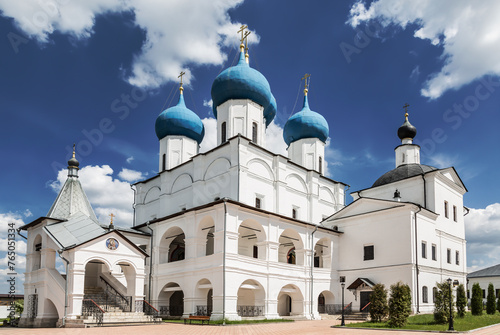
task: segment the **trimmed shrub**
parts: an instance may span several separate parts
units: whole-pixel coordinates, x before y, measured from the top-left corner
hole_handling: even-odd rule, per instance
[[[370,297],[370,316],[372,322],[380,322],[387,317],[389,308],[387,301],[387,291],[383,284],[377,284],[373,286],[373,291]]]
[[[488,288],[487,300],[486,305],[486,310],[487,314],[495,314],[496,309],[495,302],[495,296],[494,287],[492,283],[489,283]]]
[[[472,288],[471,307],[471,313],[474,315],[482,315],[483,310],[482,291],[480,286],[479,283],[474,283]]]
[[[465,316],[467,304],[467,300],[464,285],[460,284],[457,289],[457,294],[456,303],[457,313],[458,317],[462,318]]]
[[[395,328],[400,328],[407,324],[407,320],[411,313],[411,290],[409,286],[401,282],[397,282],[399,283],[391,285],[390,290],[391,291],[389,301],[389,317],[388,326]]]
[[[440,283],[436,283],[437,291],[435,299],[434,320],[438,323],[444,324],[449,321],[450,311],[450,286],[447,281]],[[451,295],[452,303],[452,310],[453,308],[453,294]]]

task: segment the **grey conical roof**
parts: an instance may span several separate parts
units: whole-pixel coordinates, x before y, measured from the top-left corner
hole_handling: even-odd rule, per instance
[[[77,176],[68,176],[66,181],[49,211],[47,217],[67,220],[71,216],[77,213],[81,213],[87,216],[97,222],[97,218],[83,189]]]

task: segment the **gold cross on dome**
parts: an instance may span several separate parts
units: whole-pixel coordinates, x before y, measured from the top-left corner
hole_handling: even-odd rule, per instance
[[[251,33],[250,31],[246,31],[243,38],[244,38],[245,44],[245,50],[248,50],[248,37]]]
[[[244,39],[246,38],[245,33],[246,33],[245,30],[249,27],[246,25],[242,25],[238,31],[238,33],[241,33],[241,37],[240,42],[243,44]]]
[[[302,79],[300,79],[305,81],[305,89],[308,89],[308,79],[311,75],[306,73]]]
[[[180,78],[180,85],[182,86],[183,83],[182,78],[184,74],[185,76],[185,72],[181,71],[180,75],[177,77]]]
[[[411,106],[407,103],[405,103],[405,105],[403,107],[405,111],[405,113],[408,113],[408,107]]]
[[[113,218],[116,216],[112,213],[109,215],[111,219],[110,218],[110,223],[112,226],[113,222]]]

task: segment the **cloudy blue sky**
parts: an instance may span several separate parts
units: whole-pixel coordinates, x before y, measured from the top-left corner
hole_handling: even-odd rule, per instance
[[[220,71],[234,63],[239,41],[236,33],[242,23],[251,28],[250,63],[267,77],[278,104],[277,117],[268,129],[268,148],[286,154],[281,130],[288,117],[300,109],[301,76],[311,73],[309,100],[311,108],[325,116],[331,128],[327,159],[329,177],[351,185],[351,191],[368,187],[381,175],[394,167],[394,148],[400,143],[395,131],[404,121],[403,105],[409,102],[410,122],[418,128],[416,142],[422,146],[422,163],[439,167],[454,166],[469,189],[463,202],[472,210],[466,218],[469,269],[477,269],[500,263],[500,166],[498,129],[500,122],[500,2],[492,0],[471,3],[465,0],[418,0],[333,1],[195,0],[191,1],[101,0],[84,1],[64,0],[0,0],[0,110],[2,117],[0,134],[2,191],[0,197],[0,256],[5,255],[7,223],[12,222],[19,226],[47,214],[66,175],[65,168],[72,144],[77,143],[81,180],[97,215],[106,223],[112,211],[119,226],[131,225],[133,195],[129,183],[155,175],[158,164],[158,141],[154,132],[154,121],[162,110],[177,102],[177,74],[186,71],[186,105],[202,118],[207,130],[202,151],[215,145],[215,123],[211,110],[210,84]],[[21,273],[24,266],[25,242],[18,240],[18,266]],[[6,260],[2,256],[0,274],[4,279]]]

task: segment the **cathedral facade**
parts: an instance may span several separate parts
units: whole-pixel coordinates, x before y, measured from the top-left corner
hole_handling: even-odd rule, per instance
[[[95,322],[95,313],[107,315],[98,297],[114,298],[122,312],[168,317],[186,318],[193,314],[208,316],[212,319],[273,318],[296,318],[319,319],[323,313],[339,313],[343,307],[341,297],[345,286],[345,304],[354,310],[367,310],[371,288],[378,283],[389,285],[402,281],[412,288],[412,312],[432,312],[435,284],[449,278],[465,283],[466,262],[463,195],[466,189],[454,168],[440,169],[420,164],[419,146],[412,143],[417,129],[406,118],[398,133],[401,143],[395,150],[395,168],[379,178],[371,187],[351,193],[354,201],[346,206],[346,183],[325,177],[325,144],[330,133],[324,117],[309,108],[307,82],[302,109],[289,118],[282,133],[288,148],[288,158],[265,149],[265,131],[277,112],[277,104],[266,77],[249,66],[249,57],[242,44],[239,63],[220,73],[212,84],[213,112],[217,119],[217,146],[204,154],[197,151],[204,136],[204,128],[200,118],[185,106],[181,81],[178,104],[162,112],[156,120],[155,129],[159,142],[158,175],[135,184],[134,221],[129,229],[99,224],[78,180],[79,162],[73,157],[68,163],[68,179],[47,215],[21,227],[27,233],[28,245],[25,290],[25,306],[21,326],[51,326],[56,323],[80,325]],[[55,269],[55,257],[63,259],[67,269],[65,276]]]

